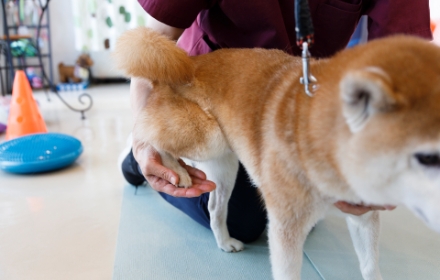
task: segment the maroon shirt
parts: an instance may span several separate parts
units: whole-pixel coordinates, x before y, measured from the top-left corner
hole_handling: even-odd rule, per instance
[[[174,27],[186,29],[179,40],[178,44],[191,55],[203,54],[219,48],[251,48],[256,47],[281,49],[291,54],[300,55],[300,50],[296,45],[294,11],[294,0],[138,0],[146,12],[159,21]],[[368,15],[368,23],[369,39],[377,38],[396,33],[410,34],[431,39],[429,7],[429,0],[308,0],[315,30],[315,45],[310,49],[312,56],[319,57],[329,56],[342,49],[347,45],[359,20],[362,15]]]

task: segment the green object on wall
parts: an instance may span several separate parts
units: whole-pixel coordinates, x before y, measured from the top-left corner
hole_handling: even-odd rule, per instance
[[[113,27],[113,23],[110,17],[107,17],[106,19],[106,23],[109,28]]]
[[[137,26],[145,26],[146,22],[143,16],[138,16],[137,19]]]
[[[87,1],[89,5],[89,12],[93,14],[97,12],[97,5],[96,0],[91,0]]]
[[[74,17],[72,18],[75,29],[75,48],[81,52],[84,46],[88,47],[90,51],[98,51],[110,49],[110,42],[114,42],[125,30],[138,26],[145,26],[147,21],[147,16],[138,1],[116,0],[71,0],[73,1],[59,0],[62,2],[71,2]],[[37,0],[23,0],[26,6],[26,1],[39,1]],[[20,0],[14,0],[18,4]],[[108,45],[104,42],[108,40]]]
[[[131,21],[131,14],[130,13],[126,13],[125,16],[125,22],[128,23]]]
[[[20,12],[20,21],[23,22],[25,18],[24,10],[25,12],[24,5],[24,0],[20,0],[19,2]]]
[[[74,16],[74,21],[75,27],[80,28],[81,26],[81,21],[79,17],[77,15],[75,18]]]

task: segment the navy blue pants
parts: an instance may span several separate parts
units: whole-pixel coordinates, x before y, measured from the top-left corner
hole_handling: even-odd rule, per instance
[[[267,215],[257,188],[253,187],[245,170],[241,164],[240,165],[234,189],[228,205],[228,211],[227,224],[230,235],[235,238],[246,243],[256,240],[266,228],[267,220]],[[200,197],[188,198],[175,197],[159,192],[159,193],[166,201],[186,214],[203,226],[210,229],[210,218],[208,208],[209,193],[202,194]],[[122,163],[122,170],[125,178],[131,185],[141,185],[145,180],[139,169],[139,167],[131,151]]]

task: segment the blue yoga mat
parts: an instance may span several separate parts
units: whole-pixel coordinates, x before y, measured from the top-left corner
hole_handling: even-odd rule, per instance
[[[134,186],[126,186],[124,191],[113,278],[114,280],[137,279],[176,279],[180,280],[191,279],[217,279],[221,280],[248,279],[271,279],[271,275],[267,242],[267,236],[263,235],[260,239],[251,244],[246,244],[245,250],[237,253],[226,253],[217,248],[215,240],[211,231],[201,226],[166,202],[154,191],[148,187],[139,187],[136,195]],[[302,273],[303,279],[318,280],[322,279],[308,260],[305,257]]]
[[[259,240],[251,244],[247,244],[244,251],[236,253],[225,253],[217,248],[212,232],[201,226],[168,204],[154,191],[148,187],[139,187],[136,195],[134,186],[127,185],[124,191],[118,240],[117,245],[113,280],[128,279],[225,279],[229,280],[242,279],[271,279],[267,236],[263,235]],[[384,279],[400,280],[411,279],[436,280],[440,279],[440,235],[430,230],[402,206],[393,211],[382,213],[382,228],[380,248],[380,265]],[[342,217],[330,216],[318,224],[308,237],[304,249],[304,260],[302,270],[302,279],[351,280],[362,279],[358,262],[345,221]]]

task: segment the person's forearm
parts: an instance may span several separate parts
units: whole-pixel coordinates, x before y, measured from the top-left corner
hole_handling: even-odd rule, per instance
[[[171,39],[177,41],[181,35],[183,33],[184,29],[176,28],[165,24],[159,21],[152,17],[152,16],[148,15],[146,27],[150,28],[162,34],[167,36]]]
[[[146,79],[141,78],[137,77],[132,77],[130,87],[131,107],[133,111],[133,120],[136,120],[137,116],[142,109],[146,106],[147,102],[148,96],[151,90],[151,83]],[[183,33],[184,29],[175,28],[158,21],[152,17],[148,15],[147,24],[146,26],[162,34],[167,36],[173,40],[177,40],[180,36]]]
[[[138,115],[146,105],[147,103],[148,96],[152,88],[150,80],[145,79],[136,77],[132,77],[130,84],[130,99],[132,112],[133,122],[137,121],[136,120]]]

